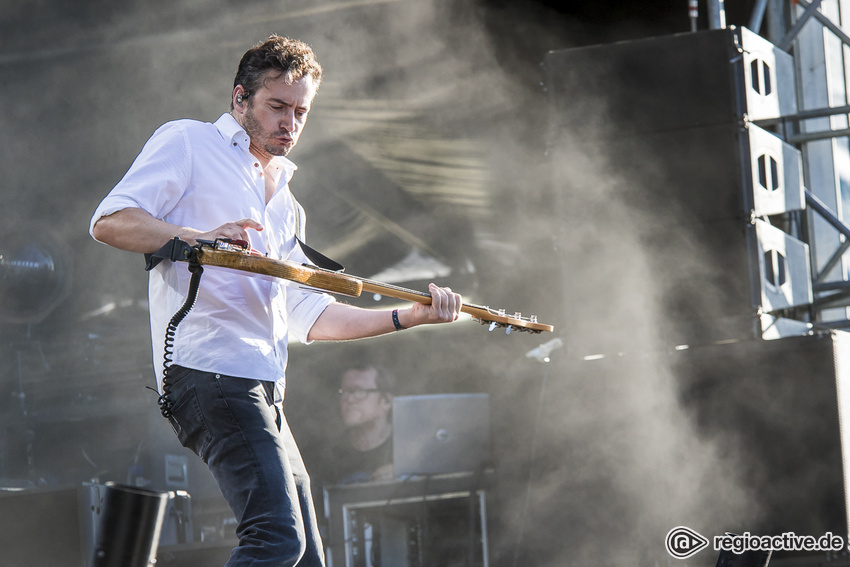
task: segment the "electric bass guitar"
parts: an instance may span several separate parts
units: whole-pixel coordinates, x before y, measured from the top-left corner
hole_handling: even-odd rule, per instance
[[[202,242],[194,247],[197,262],[201,265],[228,268],[285,279],[326,292],[358,298],[363,292],[378,294],[406,301],[430,304],[431,300],[430,294],[301,263],[273,259],[249,250],[241,242],[218,240],[214,242]],[[507,333],[514,331],[537,333],[554,331],[552,325],[539,323],[536,316],[525,317],[520,313],[508,314],[505,310],[464,303],[460,309],[482,324],[489,326],[489,331],[503,327]]]

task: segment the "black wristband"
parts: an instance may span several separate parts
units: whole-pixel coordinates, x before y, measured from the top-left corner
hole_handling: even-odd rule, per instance
[[[398,314],[398,309],[394,309],[392,312],[392,320],[396,331],[400,331],[405,329],[406,328],[402,326],[399,321]]]

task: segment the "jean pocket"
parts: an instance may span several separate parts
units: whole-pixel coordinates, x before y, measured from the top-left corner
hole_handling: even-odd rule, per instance
[[[180,396],[173,406],[169,420],[181,444],[195,453],[205,462],[207,453],[211,439],[211,434],[202,413],[195,388],[191,388]]]
[[[187,376],[193,372],[193,370],[177,365],[170,365],[167,370],[167,381],[169,388],[173,387],[176,384],[183,378]]]

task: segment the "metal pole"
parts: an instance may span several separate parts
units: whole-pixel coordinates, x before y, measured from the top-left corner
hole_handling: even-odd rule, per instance
[[[825,203],[818,198],[815,194],[808,190],[805,190],[805,197],[808,205],[818,213],[830,224],[837,230],[846,237],[850,239],[850,226],[847,225],[833,213]]]
[[[846,45],[850,45],[850,37],[836,24],[829,18],[816,9],[813,13],[813,17],[819,21],[841,40]],[[797,0],[799,5],[805,8],[809,6],[806,0]],[[820,2],[816,3],[820,5]]]
[[[708,11],[709,29],[726,29],[726,21],[724,0],[708,0]]]
[[[768,0],[757,0],[757,2],[753,9],[753,11],[747,28],[758,34],[764,18]]]
[[[787,51],[793,41],[799,33],[803,26],[817,13],[817,9],[823,0],[814,0],[810,5],[803,1],[801,5],[806,9],[797,20],[793,27],[777,45],[782,50]]]
[[[689,6],[689,15],[691,26],[691,32],[697,32],[698,18],[699,11],[698,8],[699,0],[688,0]]]
[[[783,38],[788,27],[785,6],[785,0],[768,0],[766,32],[763,36],[776,45]]]
[[[819,140],[829,139],[841,137],[846,137],[850,136],[850,128],[837,130],[829,130],[817,132],[794,134],[789,134],[787,137],[787,142],[793,145]]]
[[[844,105],[840,106],[802,110],[796,113],[774,118],[752,121],[757,125],[762,127],[774,125],[784,122],[791,121],[799,121],[842,114],[850,114],[850,105]]]

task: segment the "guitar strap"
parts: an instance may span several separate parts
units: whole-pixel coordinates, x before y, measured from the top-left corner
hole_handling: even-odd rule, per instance
[[[164,260],[169,260],[173,262],[188,260],[194,251],[192,247],[187,243],[175,237],[165,245],[154,253],[145,253],[144,256],[146,264],[145,268],[146,272],[151,270]]]
[[[305,244],[301,239],[296,237],[296,240],[307,258],[316,266],[323,269],[338,272],[344,272],[344,266],[322,254],[321,253]]]
[[[299,243],[306,240],[306,231],[305,227],[306,221],[306,214],[304,209],[296,199],[290,190],[289,195],[295,211],[295,236]]]
[[[303,208],[290,191],[290,197],[294,206],[296,219],[295,236],[296,240],[306,257],[318,267],[324,269],[336,272],[343,272],[345,268],[339,263],[329,258],[306,244],[306,232],[305,228],[306,214]]]

